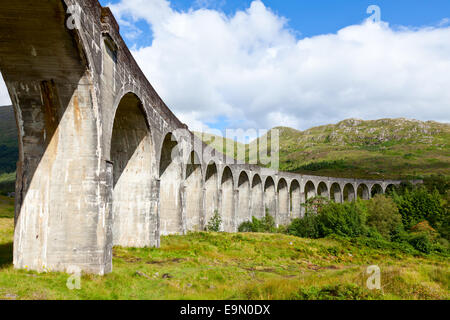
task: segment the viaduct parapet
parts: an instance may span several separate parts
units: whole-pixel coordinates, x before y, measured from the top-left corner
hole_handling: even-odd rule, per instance
[[[376,193],[383,193],[390,185],[397,185],[401,181],[379,181],[310,176],[271,171],[252,165],[232,164],[219,152],[206,148],[207,153],[197,154],[196,144],[205,147],[169,109],[155,91],[135,61],[119,33],[119,26],[108,8],[101,7],[97,0],[1,0],[0,5],[0,68],[13,103],[19,135],[19,160],[17,166],[14,245],[14,267],[35,270],[70,271],[77,267],[87,273],[104,274],[112,271],[112,245],[131,247],[159,246],[159,236],[203,229],[216,209],[223,218],[223,231],[235,233],[239,224],[254,217],[264,217],[266,207],[280,225],[303,215],[301,203],[315,195],[322,195],[338,202],[351,201],[358,197],[369,198]]]

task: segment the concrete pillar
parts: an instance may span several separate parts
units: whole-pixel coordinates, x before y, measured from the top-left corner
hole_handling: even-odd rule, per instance
[[[231,232],[237,232],[238,228],[238,219],[239,201],[239,190],[234,190],[233,193],[233,208],[232,221]]]
[[[156,178],[152,179],[151,200],[151,212],[156,213],[151,217],[153,217],[150,224],[151,241],[151,245],[155,247],[160,247],[160,179]]]
[[[82,77],[78,84],[64,83],[53,81],[11,83],[7,81],[8,88],[12,95],[16,117],[19,127],[19,159],[17,169],[14,245],[14,267],[40,271],[46,270],[61,271],[80,269],[86,272],[100,274],[110,272],[112,268],[110,239],[111,199],[112,167],[102,159],[102,151],[98,140],[96,106],[93,106],[90,82],[87,77]]]
[[[180,187],[180,195],[181,203],[180,207],[181,225],[181,232],[184,236],[186,234],[188,229],[187,224],[187,212],[186,214],[187,208],[187,199],[188,195],[186,193],[186,188],[187,190],[185,183],[181,183],[183,184]]]

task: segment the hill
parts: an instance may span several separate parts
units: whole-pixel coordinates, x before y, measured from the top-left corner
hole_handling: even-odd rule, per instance
[[[268,134],[250,143],[253,147],[263,139],[268,139],[270,147],[270,138],[272,130],[279,130],[280,160],[280,170],[305,174],[376,179],[400,179],[419,178],[438,174],[450,176],[450,124],[440,123],[432,121],[425,122],[400,118],[401,119],[385,119],[364,121],[357,119],[348,119],[335,124],[320,126],[303,131],[285,127],[277,127],[268,132]],[[231,156],[236,154],[235,150],[224,150],[219,142],[221,138],[217,137],[213,146]],[[208,139],[203,138],[206,143],[211,139],[211,135],[207,135]],[[245,149],[250,149],[248,144]]]

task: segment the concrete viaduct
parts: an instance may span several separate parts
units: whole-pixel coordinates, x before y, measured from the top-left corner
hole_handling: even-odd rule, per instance
[[[19,160],[17,166],[14,247],[14,267],[32,270],[70,271],[76,268],[89,273],[104,274],[112,271],[112,245],[131,247],[159,246],[160,235],[171,234],[203,229],[216,209],[222,215],[224,232],[236,232],[238,225],[254,216],[263,217],[266,207],[280,225],[302,215],[301,203],[315,195],[322,195],[338,201],[350,201],[359,196],[367,199],[375,193],[382,193],[390,186],[401,181],[376,181],[310,176],[271,171],[254,165],[233,164],[220,153],[207,148],[205,153],[197,155],[195,145],[204,146],[169,109],[155,91],[138,66],[119,33],[119,26],[108,8],[101,6],[97,0],[0,0],[0,68],[13,103],[19,135]]]

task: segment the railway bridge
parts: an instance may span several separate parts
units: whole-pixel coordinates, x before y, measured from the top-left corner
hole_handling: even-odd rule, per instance
[[[275,171],[253,165],[238,163],[207,147],[179,121],[158,95],[135,61],[119,33],[119,26],[109,9],[100,5],[97,0],[0,0],[0,68],[13,103],[19,135],[19,157],[17,168],[14,246],[14,267],[35,270],[69,271],[76,267],[87,273],[104,274],[112,271],[112,247],[116,245],[128,247],[159,246],[159,236],[203,229],[217,209],[223,220],[223,231],[234,233],[241,222],[265,215],[266,207],[280,225],[303,215],[301,203],[318,194],[338,202],[351,201],[358,197],[367,199],[401,181],[378,181],[310,176]]]

